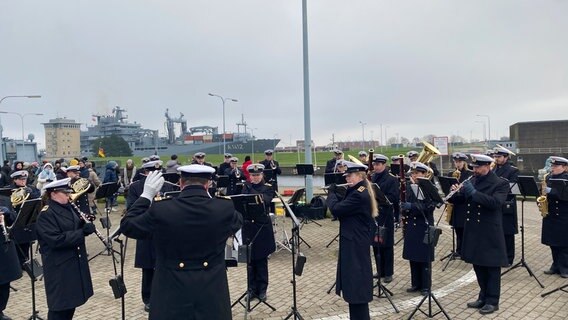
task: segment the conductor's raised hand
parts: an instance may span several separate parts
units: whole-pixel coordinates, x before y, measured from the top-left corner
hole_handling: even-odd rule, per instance
[[[164,183],[164,179],[160,171],[156,170],[149,173],[145,180],[143,192],[140,196],[152,201],[154,197],[161,189]]]

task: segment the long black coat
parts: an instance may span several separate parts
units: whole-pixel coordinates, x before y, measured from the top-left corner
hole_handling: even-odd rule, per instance
[[[549,246],[568,247],[568,237],[566,233],[568,232],[568,201],[559,200],[559,191],[554,187],[548,195],[548,209],[549,215],[545,218],[543,218],[541,239],[542,243]],[[547,184],[550,188],[550,179],[568,179],[568,173],[564,173],[562,174],[553,176],[549,175],[547,178]]]
[[[509,192],[507,196],[506,202],[504,203],[502,211],[503,215],[503,224],[504,234],[507,235],[517,234],[518,232],[517,204],[515,195],[514,195]],[[519,170],[516,167],[512,166],[510,162],[508,162],[501,166],[496,166],[494,169],[494,173],[499,177],[506,179],[510,183],[517,183]]]
[[[449,224],[455,228],[464,228],[466,216],[466,213],[468,209],[467,204],[464,197],[452,197],[447,201],[453,204],[453,209],[452,216]],[[457,182],[461,183],[474,174],[474,173],[466,168],[463,169],[465,170],[461,170],[460,176]],[[453,171],[448,174],[451,178],[453,175]]]
[[[428,262],[429,257],[431,262],[434,260],[434,251],[432,247],[430,247],[430,253],[428,250],[429,246],[424,241],[427,228],[434,225],[433,213],[435,206],[430,199],[426,199],[422,200],[418,198],[412,189],[411,184],[407,182],[406,195],[406,201],[411,203],[412,205],[410,210],[406,212],[407,218],[405,228],[403,252],[403,259],[415,262]]]
[[[5,284],[18,279],[22,277],[22,271],[17,254],[14,242],[12,241],[4,244],[4,237],[0,234],[0,284]],[[4,214],[4,222],[6,226],[10,226],[16,218],[15,212],[11,208],[10,199],[5,196],[0,196],[0,206],[6,207]]]
[[[378,246],[385,247],[392,247],[394,244],[394,205],[398,205],[400,197],[399,188],[399,183],[397,178],[389,173],[387,169],[380,173],[373,173],[371,180],[378,185],[387,198],[388,198],[393,205],[379,205],[379,213],[376,219],[377,225],[386,227],[387,232],[384,238],[384,242]]]
[[[187,186],[178,197],[152,203],[144,198],[139,198],[129,209],[126,216],[121,220],[121,230],[126,236],[137,239],[145,239],[152,237],[157,250],[156,269],[152,284],[150,319],[231,319],[230,298],[224,259],[224,251],[227,238],[242,226],[242,217],[234,208],[232,202],[227,200],[212,198],[202,186]]]
[[[135,268],[152,269],[156,266],[156,250],[151,237],[141,239],[136,240],[135,264]],[[132,183],[130,186],[126,202],[127,211],[134,203],[138,199],[139,199],[142,194],[146,176],[142,175],[140,179]],[[164,183],[164,184],[161,190],[162,193],[179,190],[170,184]]]
[[[254,240],[251,252],[251,259],[254,260],[266,258],[276,250],[275,241],[272,223],[268,213],[270,209],[271,202],[274,197],[274,191],[270,184],[261,183],[259,184],[254,184],[247,182],[243,187],[242,194],[261,194],[265,205],[265,211],[267,214],[265,219],[252,221],[245,218],[242,233],[243,243],[248,244],[252,241],[256,234],[259,233]]]
[[[237,167],[233,169],[229,167],[225,170],[223,174],[229,177],[229,184],[226,191],[226,195],[230,196],[231,195],[241,194],[243,186],[243,181],[247,180],[244,174],[244,173],[241,169]]]
[[[70,204],[63,205],[49,199],[48,205],[44,207],[39,215],[36,226],[38,239],[43,263],[44,279],[48,308],[55,311],[74,308],[83,304],[93,295],[93,291],[85,244],[85,238],[82,228],[84,223],[72,209]]]
[[[476,265],[492,267],[500,267],[508,265],[506,251],[504,234],[502,226],[502,215],[501,210],[504,202],[509,191],[509,183],[504,179],[500,178],[491,171],[486,176],[477,176],[471,180],[477,192],[471,197],[465,197],[469,212],[466,212],[466,218],[461,253],[462,259],[467,262]],[[462,198],[466,196],[461,192],[455,195]]]
[[[260,161],[260,164],[264,165],[266,169],[270,169],[274,171],[272,173],[272,177],[273,178],[268,181],[272,186],[274,191],[278,191],[278,178],[277,176],[282,174],[282,170],[281,169],[278,161],[274,160],[273,159],[274,166],[275,164],[275,169],[272,169],[271,163],[272,162],[265,159],[266,160]]]
[[[329,192],[326,203],[331,212],[340,222],[339,252],[336,277],[336,295],[342,295],[346,302],[356,304],[367,303],[373,300],[372,288],[373,282],[370,249],[375,231],[375,222],[371,215],[371,206],[369,193],[363,181],[349,188],[342,200],[335,192]]]

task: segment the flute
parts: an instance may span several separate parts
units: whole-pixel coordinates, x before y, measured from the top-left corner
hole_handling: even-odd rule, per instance
[[[465,182],[470,180],[470,179],[474,177],[474,175],[472,175],[458,185],[456,189],[448,193],[443,199],[444,202],[447,202],[455,193],[459,192]]]

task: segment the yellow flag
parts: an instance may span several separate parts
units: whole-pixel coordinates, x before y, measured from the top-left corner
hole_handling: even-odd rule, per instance
[[[99,147],[98,154],[98,156],[103,158],[105,157],[105,153],[103,148],[101,147]]]

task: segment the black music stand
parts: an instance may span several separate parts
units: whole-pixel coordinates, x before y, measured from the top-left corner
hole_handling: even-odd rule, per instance
[[[270,223],[270,218],[266,213],[264,204],[260,195],[258,194],[243,194],[239,195],[231,196],[235,210],[242,214],[244,220],[252,220]],[[249,312],[253,310],[262,303],[268,307],[273,311],[277,310],[265,301],[260,300],[251,307],[251,301],[253,298],[250,288],[249,275],[252,268],[250,264],[252,248],[257,237],[266,224],[263,223],[248,244],[243,242],[239,249],[239,255],[242,255],[244,250],[246,257],[245,257],[247,268],[247,289],[231,306],[232,309],[237,303],[242,305],[245,309],[245,320]],[[245,299],[245,304],[240,300]]]
[[[424,241],[428,246],[428,266],[429,280],[428,294],[422,298],[418,305],[415,308],[408,318],[410,320],[418,310],[419,311],[430,319],[441,313],[443,313],[447,319],[451,319],[441,304],[432,292],[432,260],[431,256],[435,249],[437,242],[437,238],[440,234],[432,231],[430,229],[435,227],[429,225],[424,212],[423,212],[427,227],[425,233]],[[438,193],[437,189],[429,179],[423,178],[418,178],[418,193],[417,198],[421,193],[425,199],[428,199],[439,208],[443,204],[443,200]],[[428,314],[420,309],[421,305],[427,300],[428,298]],[[436,313],[432,313],[432,299],[440,310]]]
[[[100,185],[97,189],[95,195],[95,199],[105,199],[105,217],[99,219],[103,227],[106,231],[106,241],[105,248],[101,251],[89,259],[90,261],[103,254],[108,256],[112,256],[115,263],[117,262],[114,253],[119,254],[119,252],[114,249],[112,245],[112,241],[110,231],[111,225],[111,221],[109,216],[111,209],[111,204],[108,199],[117,193],[120,186],[120,184],[116,182],[109,182]]]
[[[448,260],[441,271],[445,271],[451,262],[458,259],[461,256],[457,252],[456,246],[455,231],[454,226],[450,224],[452,231],[452,248],[450,253],[440,259],[440,261]],[[438,179],[442,190],[445,195],[449,194],[451,191],[451,186],[455,184],[459,184],[458,178],[450,177],[439,176]],[[448,204],[446,204],[442,213],[437,221],[436,225],[437,227],[447,209]]]
[[[326,245],[326,249],[327,248],[334,242],[339,240],[338,239],[340,235],[339,231],[336,236]],[[338,187],[336,188],[341,188],[345,190],[346,190],[346,187],[344,186],[340,186],[342,187]],[[333,288],[333,286],[328,290],[328,294],[330,293]],[[342,195],[344,196],[345,191]]]
[[[301,223],[293,212],[288,203],[285,202],[280,194],[277,191],[276,194],[280,199],[285,207],[287,214],[291,219],[293,224],[291,232],[292,232],[291,246],[292,266],[292,278],[293,304],[291,307],[291,311],[284,319],[284,320],[292,318],[295,320],[299,319],[304,320],[297,308],[297,287],[296,276],[301,276],[306,262],[306,258],[300,251],[300,242],[301,244],[300,229]]]
[[[541,287],[544,288],[544,286],[539,280],[526,262],[525,257],[525,248],[524,225],[524,204],[527,199],[527,197],[536,198],[540,196],[540,193],[536,182],[533,176],[518,176],[517,184],[519,193],[516,192],[515,188],[511,188],[513,194],[519,194],[522,196],[521,203],[521,224],[520,228],[521,236],[521,260],[500,275],[504,275],[509,272],[519,267],[524,267],[527,271],[530,276],[534,278]]]
[[[343,173],[325,173],[324,176],[324,185],[327,186],[333,183],[338,184],[343,184],[347,183],[346,179]]]
[[[303,175],[306,181],[307,174],[308,175],[313,175],[314,173],[314,165],[312,164],[296,164],[296,167],[297,175]],[[312,219],[305,213],[301,215],[301,224],[300,228],[301,228],[306,224],[313,223],[321,227],[322,225],[316,221]],[[306,205],[305,203],[306,208],[310,208],[309,204],[307,202],[308,199],[306,197]],[[302,238],[300,240],[304,242],[310,248],[312,247]],[[300,208],[296,208],[297,210]]]
[[[162,176],[165,179],[163,180],[170,182],[168,183],[178,184],[180,178],[180,174],[178,173],[173,172],[171,173],[163,173]]]
[[[12,226],[18,228],[29,228],[36,223],[37,219],[42,207],[41,204],[41,199],[37,199],[27,200],[23,202],[18,215]],[[33,241],[29,248],[29,260],[25,262],[29,263],[29,267],[24,267],[31,279],[32,303],[32,314],[27,320],[44,320],[38,315],[39,311],[36,310],[35,283],[37,280],[43,273],[41,266],[33,257],[34,250],[33,249]]]
[[[230,182],[230,177],[227,175],[219,175],[217,179],[217,188],[226,188],[229,186]]]

